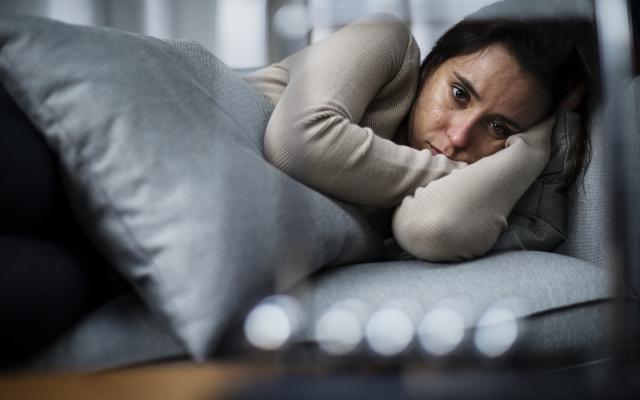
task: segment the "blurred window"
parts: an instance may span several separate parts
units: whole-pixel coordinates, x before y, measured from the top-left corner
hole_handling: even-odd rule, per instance
[[[215,23],[215,38],[214,53],[233,68],[246,69],[259,67],[269,63],[267,47],[268,43],[267,36],[267,0],[217,0],[217,4]]]

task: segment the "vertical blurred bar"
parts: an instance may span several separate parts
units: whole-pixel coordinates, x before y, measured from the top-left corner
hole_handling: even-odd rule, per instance
[[[235,69],[254,69],[268,64],[267,39],[267,22],[265,16],[267,5],[267,0],[216,0],[215,14],[214,53],[220,57],[226,64]]]
[[[99,25],[103,23],[104,18],[101,1],[95,0],[50,0],[47,2],[48,9],[46,15],[52,18],[67,21],[65,22],[92,25]]]
[[[632,137],[637,137],[632,147],[634,152],[630,155],[632,160],[635,158],[635,178],[632,174],[631,179],[636,179],[633,183],[632,211],[635,215],[635,223],[632,223],[630,238],[636,238],[635,242],[631,241],[630,261],[632,285],[636,298],[640,297],[640,183],[640,160],[640,48],[640,1],[634,0],[629,1],[630,19],[632,23],[633,65],[634,83],[632,96],[633,96],[630,106],[627,110],[629,114],[627,120],[634,127],[634,131],[630,132]],[[640,364],[640,305],[636,300],[632,323],[631,331],[633,335],[631,339],[635,346],[634,352],[636,369]]]
[[[48,11],[49,5],[49,0],[22,0],[18,1],[4,0],[0,0],[0,13],[17,13],[39,15],[46,15]]]
[[[183,0],[179,2],[172,0],[143,0],[143,9],[144,24],[141,29],[144,34],[164,38],[188,39],[196,41],[210,50],[215,51],[216,7],[216,3],[209,0]]]
[[[612,347],[618,366],[626,366],[632,349],[632,340],[638,339],[631,337],[631,321],[637,317],[630,310],[626,300],[628,297],[629,269],[638,267],[629,264],[629,249],[632,244],[629,233],[630,201],[634,178],[629,163],[630,158],[628,154],[631,131],[630,127],[626,126],[624,115],[623,93],[627,92],[631,74],[631,62],[630,21],[626,0],[596,0],[595,5],[602,73],[604,116],[605,126],[609,127],[608,136],[609,142],[608,157],[613,157],[608,177],[612,189],[610,206],[614,217],[613,229],[609,242],[611,269],[616,272],[616,299],[617,303]]]
[[[144,3],[140,0],[96,0],[98,5],[102,6],[104,18],[103,25],[132,32],[140,32],[145,25],[144,10]]]
[[[310,38],[311,23],[309,17],[307,0],[268,0],[267,14],[268,50],[270,63],[277,62],[303,48],[309,44]]]
[[[323,39],[342,27],[352,22],[357,19],[372,13],[387,13],[394,14],[409,24],[411,7],[410,0],[352,0],[348,1],[342,0],[308,0],[312,23],[311,42],[313,43]]]
[[[173,32],[172,25],[172,18],[173,14],[171,8],[171,2],[166,0],[144,0],[144,29],[146,34],[154,36],[166,38],[171,36]]]
[[[438,38],[448,29],[467,15],[472,13],[485,6],[495,2],[495,0],[458,0],[454,1],[440,0],[407,0],[407,13],[411,28],[421,51],[421,57],[423,60],[431,50]]]

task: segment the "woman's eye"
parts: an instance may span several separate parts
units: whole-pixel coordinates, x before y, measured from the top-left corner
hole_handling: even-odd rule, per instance
[[[452,86],[452,94],[454,99],[458,102],[463,104],[467,104],[469,100],[469,98],[466,92],[462,89],[456,86]]]
[[[510,136],[511,132],[510,131],[506,126],[499,122],[495,121],[491,121],[489,124],[490,129],[493,134],[499,137],[506,137]]]

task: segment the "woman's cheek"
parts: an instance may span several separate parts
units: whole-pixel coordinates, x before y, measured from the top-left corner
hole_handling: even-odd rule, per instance
[[[455,107],[452,107],[450,100],[446,95],[443,90],[433,90],[423,94],[418,100],[416,104],[416,108],[410,133],[410,146],[416,148],[422,149],[426,147],[425,142],[435,143],[442,147],[444,142],[440,136],[446,132],[447,122],[451,118],[451,113],[455,111]]]
[[[444,130],[446,117],[446,110],[438,109],[431,107],[428,112],[424,112],[419,115],[419,118],[416,118],[414,126],[412,130],[412,139],[411,143],[412,147],[422,149],[426,147],[426,142],[434,143],[434,139],[439,142],[438,135],[445,131]]]

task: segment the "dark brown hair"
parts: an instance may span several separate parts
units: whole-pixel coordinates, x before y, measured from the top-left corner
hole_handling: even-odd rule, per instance
[[[558,107],[570,89],[578,84],[584,85],[586,93],[577,110],[582,116],[582,128],[577,141],[574,157],[575,166],[567,183],[567,188],[588,163],[590,158],[590,141],[587,127],[592,106],[599,93],[597,53],[597,37],[594,25],[588,18],[538,18],[532,19],[516,18],[478,19],[467,17],[448,30],[437,42],[421,65],[421,86],[440,65],[450,58],[473,53],[493,44],[501,44],[514,56],[524,71],[531,74],[549,94],[552,101],[552,111]]]

